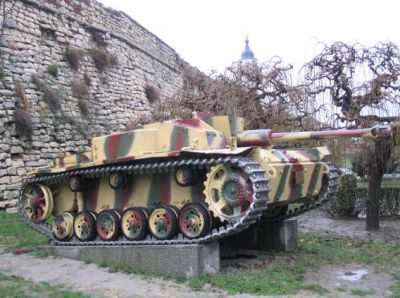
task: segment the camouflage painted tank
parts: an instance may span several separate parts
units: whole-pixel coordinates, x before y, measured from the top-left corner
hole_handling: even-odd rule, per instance
[[[274,149],[273,144],[298,140],[348,137],[384,138],[390,136],[390,127],[375,127],[371,129],[340,131],[275,133],[268,129],[243,131],[243,119],[229,116],[196,116],[192,119],[180,119],[146,125],[140,129],[93,138],[91,151],[57,158],[51,165],[37,169],[26,180],[20,192],[20,211],[27,224],[52,238],[56,244],[71,245],[128,245],[141,244],[200,243],[219,239],[244,230],[257,221],[272,221],[287,218],[314,207],[329,199],[336,190],[338,177],[336,169],[326,161],[330,151],[325,147],[298,149]],[[288,211],[288,206],[294,204],[297,209]],[[54,219],[50,226],[47,222],[50,217]]]

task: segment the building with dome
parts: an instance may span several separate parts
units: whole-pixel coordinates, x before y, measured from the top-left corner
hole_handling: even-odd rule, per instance
[[[249,41],[247,36],[246,35],[245,45],[246,43],[244,51],[242,53],[240,61],[247,62],[255,62],[256,60],[256,59],[253,52],[252,51],[249,46]]]

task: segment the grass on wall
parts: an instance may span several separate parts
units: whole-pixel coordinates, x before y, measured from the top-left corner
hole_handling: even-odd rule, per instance
[[[80,64],[80,62],[84,59],[85,55],[85,51],[80,49],[67,48],[65,53],[65,57],[69,65],[73,70],[78,71]]]
[[[71,89],[74,97],[79,98],[87,98],[89,95],[89,89],[85,82],[82,82],[76,79],[74,80],[72,80],[70,84],[71,85]]]
[[[90,54],[93,60],[95,66],[99,72],[103,72],[104,71],[108,68],[118,65],[119,61],[117,56],[113,54],[109,53],[102,49],[97,47],[92,47],[91,51],[90,49]]]
[[[48,73],[54,77],[57,77],[58,75],[59,68],[58,65],[54,64],[52,64],[48,66],[47,69],[47,73]]]
[[[44,99],[47,103],[51,111],[55,114],[61,110],[61,100],[63,96],[58,90],[54,89],[51,87],[44,81],[35,76],[36,75],[32,76],[32,81],[44,95]]]
[[[16,98],[16,107],[13,116],[15,124],[15,128],[18,135],[27,137],[29,140],[32,137],[33,123],[32,117],[29,111],[30,107],[29,101],[26,94],[25,88],[21,82],[15,81],[14,83],[15,87],[14,87]]]
[[[82,115],[84,116],[88,116],[89,114],[89,109],[87,100],[83,99],[79,99],[78,102],[78,107],[81,112]]]
[[[30,113],[25,110],[20,108],[16,108],[14,112],[14,119],[16,131],[19,136],[26,136],[27,138],[31,138],[33,129],[33,122]]]

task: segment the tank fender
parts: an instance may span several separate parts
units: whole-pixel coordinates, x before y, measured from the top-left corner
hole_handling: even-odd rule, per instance
[[[327,157],[332,155],[332,154],[328,147],[324,146],[320,146],[322,147],[316,147],[315,149],[319,151],[320,157],[321,160],[325,160],[326,158]]]
[[[198,150],[184,149],[183,148],[182,153],[187,152],[185,153],[200,154],[205,154],[203,155],[212,154],[232,155],[238,155],[250,152],[253,148],[254,147],[238,147],[234,149],[218,149]]]

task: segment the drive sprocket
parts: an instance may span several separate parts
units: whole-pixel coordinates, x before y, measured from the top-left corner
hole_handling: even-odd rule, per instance
[[[226,164],[219,164],[212,167],[207,175],[207,179],[204,183],[205,187],[204,192],[205,196],[205,200],[215,217],[217,217],[222,221],[234,222],[243,217],[253,200],[253,193],[254,193],[251,182],[247,174],[242,169]]]

